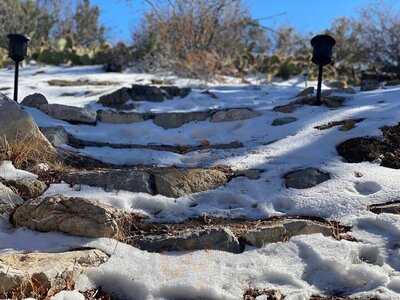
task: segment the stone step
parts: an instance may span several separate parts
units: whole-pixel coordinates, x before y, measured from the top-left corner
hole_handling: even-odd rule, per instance
[[[17,208],[12,215],[12,221],[15,226],[46,232],[55,231],[73,235],[89,237],[104,237],[113,238],[150,252],[179,251],[192,251],[204,249],[225,251],[235,253],[244,252],[245,246],[260,247],[272,243],[288,241],[291,237],[308,234],[321,234],[338,239],[349,239],[347,232],[351,229],[336,222],[312,217],[277,217],[261,220],[229,219],[204,217],[196,219],[191,219],[181,223],[148,223],[143,215],[134,214],[103,204],[99,201],[73,197],[57,196],[29,200]]]
[[[244,146],[241,142],[235,141],[223,144],[210,144],[206,142],[198,145],[174,145],[152,144],[143,145],[141,144],[119,144],[104,142],[84,140],[76,137],[69,133],[61,126],[57,126],[55,127],[50,127],[40,128],[41,131],[46,137],[55,147],[59,147],[63,145],[68,145],[74,148],[81,149],[87,147],[107,147],[115,149],[144,149],[171,152],[181,154],[185,154],[196,151],[210,149],[222,150],[229,149],[236,149],[241,148]]]
[[[137,144],[118,144],[105,142],[91,141],[84,140],[77,138],[72,135],[68,134],[68,139],[67,144],[75,148],[81,149],[87,147],[107,147],[117,149],[146,149],[160,151],[164,151],[176,153],[181,154],[185,154],[196,151],[210,149],[222,150],[242,148],[243,146],[242,142],[234,141],[230,143],[222,144],[210,144],[206,143],[198,145],[174,145],[152,144],[145,145]]]
[[[167,197],[176,198],[190,194],[212,190],[224,185],[232,178],[233,174],[229,171],[225,171],[218,169],[202,169],[198,168],[184,169],[172,168],[142,168],[120,169],[89,170],[69,171],[61,175],[62,180],[72,185],[86,185],[104,188],[106,190],[124,190],[137,193],[147,193],[153,195],[161,194]]]
[[[128,112],[107,110],[101,110],[97,111],[97,119],[99,122],[115,124],[129,124],[147,121],[148,120],[152,120],[154,124],[165,129],[172,129],[181,127],[186,124],[192,122],[199,122],[208,120],[213,123],[238,121],[241,120],[245,120],[257,117],[261,115],[261,113],[249,108],[230,108],[226,109],[216,109],[204,111],[184,112],[149,113]]]

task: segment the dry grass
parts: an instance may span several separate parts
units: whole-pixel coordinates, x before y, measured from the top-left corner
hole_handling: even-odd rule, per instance
[[[33,137],[20,138],[16,138],[14,142],[9,142],[5,136],[0,138],[0,160],[8,160],[12,161],[15,167],[23,169],[28,169],[39,163],[57,163],[57,158],[55,152],[51,151],[49,147],[45,147],[43,144],[43,140]]]

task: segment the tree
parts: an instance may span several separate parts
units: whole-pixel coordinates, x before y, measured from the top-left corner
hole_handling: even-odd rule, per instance
[[[260,25],[250,17],[241,0],[180,0],[158,1],[146,0],[151,8],[144,17],[141,28],[134,32],[134,42],[138,51],[152,57],[152,61],[157,60],[160,66],[169,67],[189,75],[198,75],[201,69],[206,73],[214,73],[219,69],[240,66],[239,69],[251,62],[253,53],[266,46],[265,35]],[[190,67],[195,65],[195,70]]]
[[[390,7],[386,6],[383,2],[380,1],[363,9],[360,16],[359,21],[362,26],[360,26],[360,42],[363,53],[371,68],[379,69],[400,74],[400,17],[399,12]]]
[[[74,42],[79,46],[88,48],[96,46],[100,44],[104,43],[105,39],[104,35],[105,33],[105,29],[100,23],[100,10],[98,6],[92,6],[89,0],[82,0],[78,3],[73,19],[74,23],[73,28],[73,34]]]

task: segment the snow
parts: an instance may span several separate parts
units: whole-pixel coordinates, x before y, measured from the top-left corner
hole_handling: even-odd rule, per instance
[[[85,300],[85,296],[80,293],[76,291],[63,291],[59,293],[51,298],[51,300]]]
[[[33,179],[37,178],[37,175],[31,173],[26,171],[16,169],[13,165],[11,161],[0,161],[0,178],[2,178],[6,180],[10,180],[29,179]]]
[[[339,221],[353,227],[351,233],[358,241],[339,241],[320,235],[298,236],[287,242],[271,244],[259,249],[248,248],[241,255],[216,251],[158,254],[148,253],[110,239],[84,239],[56,233],[42,233],[12,228],[6,220],[0,219],[0,252],[59,251],[82,247],[95,247],[111,255],[107,263],[81,276],[76,288],[82,290],[100,286],[124,299],[239,299],[248,287],[280,289],[291,300],[308,299],[312,294],[349,295],[357,297],[377,296],[381,299],[400,299],[400,253],[398,242],[400,235],[400,216],[387,214],[375,215],[366,210],[368,205],[398,200],[400,181],[399,170],[385,168],[373,163],[346,164],[335,150],[336,145],[353,137],[379,135],[381,126],[397,124],[400,120],[400,86],[349,95],[344,107],[336,109],[306,106],[289,115],[271,111],[274,106],[286,104],[305,86],[299,79],[279,83],[261,84],[261,80],[252,79],[250,86],[228,77],[226,83],[217,82],[209,83],[209,90],[219,96],[217,100],[202,94],[204,83],[167,75],[127,73],[121,74],[106,74],[98,67],[37,67],[29,66],[21,71],[21,96],[41,91],[50,102],[99,109],[95,102],[100,95],[134,83],[148,83],[155,78],[170,79],[180,86],[193,85],[193,93],[186,99],[176,99],[159,103],[144,102],[139,104],[138,112],[184,112],[226,108],[247,107],[263,113],[259,117],[248,120],[220,123],[206,121],[189,123],[179,128],[165,130],[149,121],[131,124],[73,125],[63,121],[53,119],[33,108],[25,108],[41,127],[62,126],[71,134],[80,139],[115,144],[133,144],[198,145],[204,140],[217,144],[238,141],[244,143],[244,148],[221,150],[206,149],[183,154],[145,149],[115,149],[108,147],[89,147],[73,150],[103,161],[119,165],[133,165],[138,164],[163,166],[208,167],[223,164],[236,170],[259,169],[263,171],[259,179],[255,180],[239,177],[216,189],[174,199],[162,196],[124,191],[110,191],[88,186],[70,186],[64,183],[51,185],[43,196],[59,194],[95,199],[118,208],[146,214],[154,222],[182,221],[188,218],[209,215],[228,217],[262,218],[280,215],[312,215]],[[331,179],[315,187],[303,190],[287,189],[281,177],[291,170],[314,167],[331,174]],[[83,79],[119,82],[112,86],[54,87],[47,84],[50,79],[76,80]],[[337,127],[322,131],[316,130],[315,126],[350,118],[366,118],[354,128],[348,132],[339,131]],[[0,177],[11,178],[34,175],[15,169],[8,161],[0,164]],[[296,117],[298,121],[282,126],[271,126],[273,119],[286,116]],[[0,74],[2,86],[12,86],[11,70],[2,70]],[[78,96],[60,97],[64,92],[77,92]],[[101,94],[86,97],[84,91]],[[62,294],[59,299],[70,299]]]

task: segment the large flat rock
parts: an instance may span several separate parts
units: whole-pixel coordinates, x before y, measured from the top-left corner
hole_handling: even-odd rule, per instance
[[[17,254],[6,254],[0,255],[0,295],[17,299],[21,299],[27,297],[39,297],[42,299],[53,296],[63,289],[73,286],[75,281],[80,274],[88,269],[97,267],[104,263],[108,260],[108,256],[104,253],[98,250],[83,250],[81,251],[74,251],[62,253],[39,253]]]
[[[279,242],[283,242],[289,240],[292,236],[315,234],[320,233],[326,236],[332,236],[333,234],[332,226],[314,221],[310,220],[284,220],[286,221],[278,222],[265,226],[261,226],[258,228],[247,231],[242,237],[248,244],[258,247],[262,247],[266,244]]]
[[[197,121],[205,121],[211,114],[211,112],[198,112],[176,113],[160,113],[155,115],[153,122],[157,125],[165,129],[179,128],[180,127],[187,123]]]
[[[16,227],[26,227],[33,230],[44,232],[58,231],[73,235],[88,237],[105,237],[123,239],[124,231],[124,227],[127,221],[134,219],[133,215],[96,201],[82,198],[69,198],[59,195],[42,199],[37,198],[25,202],[24,204],[17,208],[12,216],[12,221]]]
[[[222,122],[229,122],[234,121],[245,120],[257,117],[261,115],[261,113],[252,110],[247,108],[239,108],[235,109],[230,109],[222,111],[219,111],[212,115],[211,122],[217,123]]]
[[[77,123],[88,124],[92,124],[92,125],[96,124],[97,118],[97,113],[83,108],[65,105],[59,104],[44,104],[40,105],[39,109],[43,112],[52,117],[56,119],[63,120],[74,124]]]
[[[171,235],[146,236],[141,239],[139,239],[135,245],[139,248],[151,252],[181,251],[210,250],[217,250],[235,253],[239,253],[242,252],[242,248],[236,236],[227,228],[210,228],[212,229],[198,230],[190,230],[182,232],[177,235],[169,236]]]
[[[106,190],[124,190],[132,192],[140,192],[154,195],[158,194],[174,198],[178,198],[182,196],[214,189],[227,183],[230,178],[229,174],[217,169],[203,169],[197,168],[191,169],[169,168],[145,168],[141,169],[110,169],[86,171],[71,171],[62,175],[62,179],[69,184],[78,185],[80,184],[104,188]]]
[[[215,169],[182,169],[169,168],[165,169],[153,170],[152,173],[154,177],[154,182],[157,193],[169,197],[177,198],[186,195],[211,190],[215,189],[227,183],[229,178],[225,172]]]
[[[124,190],[134,192],[139,192],[151,194],[155,193],[154,189],[151,182],[150,174],[142,170],[129,169],[115,170],[110,169],[110,170],[77,171],[71,171],[63,175],[63,180],[72,185],[79,184],[100,187],[106,190]]]
[[[311,188],[324,182],[330,179],[330,174],[327,173],[315,168],[308,168],[304,169],[295,170],[284,175],[285,183],[287,188],[304,189]]]

